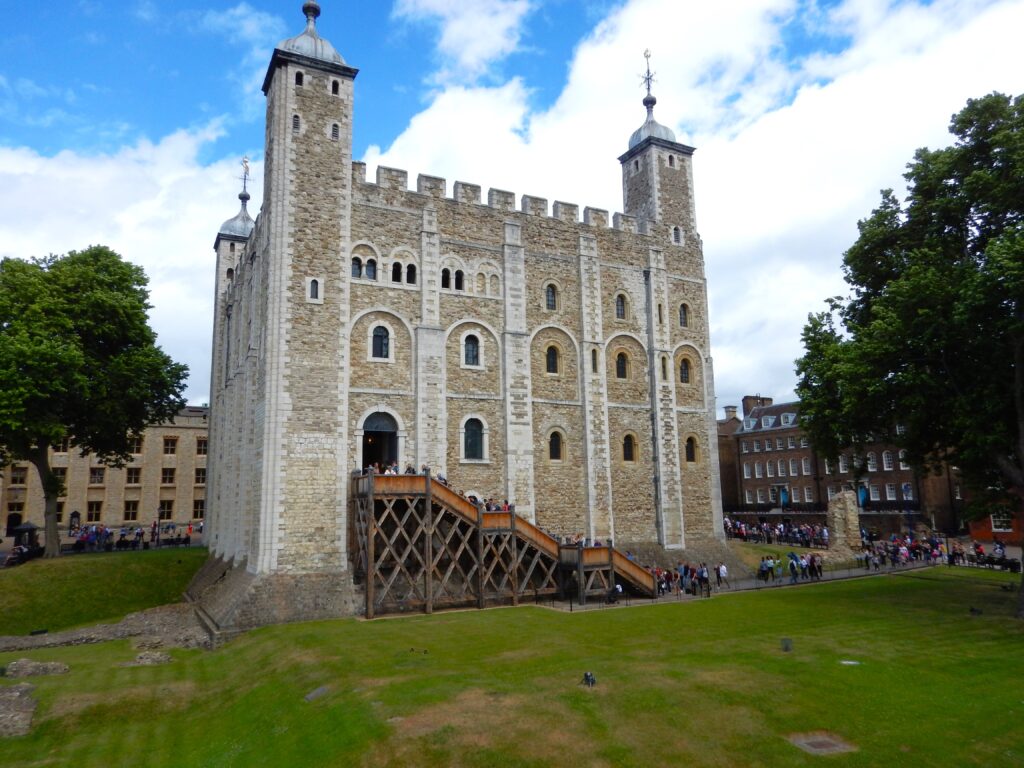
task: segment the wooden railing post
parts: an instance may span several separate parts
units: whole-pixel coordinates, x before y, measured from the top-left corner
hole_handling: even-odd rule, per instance
[[[432,483],[429,474],[425,478],[425,492],[424,496],[425,512],[425,535],[424,546],[425,568],[425,612],[431,615],[433,608],[433,548],[434,522],[432,506]]]
[[[609,595],[615,591],[616,587],[616,578],[615,580],[616,573],[614,559],[614,549],[609,544],[608,549],[609,582]]]
[[[518,575],[518,546],[516,528],[516,521],[517,517],[516,512],[509,512],[511,536],[512,561],[511,566],[511,580],[512,588],[513,606],[518,606],[519,602]]]
[[[586,599],[586,591],[585,572],[583,552],[584,546],[582,541],[577,543],[577,563],[578,593],[578,602],[581,607],[585,605]]]
[[[367,479],[368,519],[367,524],[367,571],[368,569],[366,588],[366,616],[368,620],[374,618],[374,588],[377,575],[377,565],[375,555],[375,541],[377,526],[375,511],[375,504],[373,480],[373,476],[369,475]]]
[[[485,582],[485,572],[483,560],[483,504],[477,503],[477,550],[476,554],[478,578],[478,608],[484,608],[485,604],[484,590]]]

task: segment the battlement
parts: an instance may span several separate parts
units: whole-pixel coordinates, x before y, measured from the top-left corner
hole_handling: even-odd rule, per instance
[[[482,186],[462,181],[453,182],[451,198],[447,196],[447,179],[420,173],[416,178],[416,190],[409,189],[409,173],[405,170],[378,165],[375,182],[367,182],[366,163],[353,161],[353,183],[374,186],[387,190],[418,193],[435,199],[446,199],[458,204],[481,205],[500,211],[521,213],[526,215],[553,219],[572,225],[582,224],[593,228],[610,228],[630,234],[650,235],[649,221],[615,212],[611,217],[607,210],[587,206],[583,210],[583,217],[580,221],[580,207],[576,204],[560,201],[554,201],[549,214],[547,198],[522,194],[517,205],[515,193],[491,187],[487,193],[486,203],[482,203]]]

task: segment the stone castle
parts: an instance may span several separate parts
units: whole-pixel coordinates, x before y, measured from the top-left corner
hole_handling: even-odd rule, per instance
[[[263,86],[267,100],[264,195],[257,221],[250,219],[243,190],[241,212],[223,225],[215,241],[217,264],[211,400],[208,525],[211,552],[255,608],[236,608],[235,623],[263,623],[243,614],[263,611],[264,621],[338,614],[350,611],[348,494],[351,474],[375,462],[428,468],[466,495],[509,500],[520,515],[553,532],[676,548],[721,535],[721,509],[714,394],[702,245],[696,229],[691,149],[653,119],[654,96],[643,99],[648,115],[620,158],[625,214],[572,205],[499,190],[456,181],[420,175],[410,191],[406,171],[381,167],[368,182],[365,165],[351,159],[356,72],[317,31],[318,4],[306,2],[306,30],[275,48]]]

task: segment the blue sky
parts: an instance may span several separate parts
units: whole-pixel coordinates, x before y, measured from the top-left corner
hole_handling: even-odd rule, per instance
[[[378,163],[548,198],[616,210],[622,207],[617,157],[644,116],[640,83],[644,48],[652,49],[658,119],[695,147],[696,208],[708,273],[712,344],[719,407],[754,392],[789,399],[802,324],[830,296],[843,291],[839,261],[884,187],[902,188],[902,169],[917,147],[946,145],[948,119],[969,98],[995,90],[1024,93],[1024,62],[1017,37],[1024,26],[1024,0],[728,0],[395,0],[391,2],[323,1],[318,29],[357,69],[354,156],[373,167]],[[254,200],[259,200],[264,103],[260,88],[274,44],[303,30],[301,1],[52,0],[46,4],[4,1],[0,33],[0,256],[27,257],[105,243],[146,268],[151,280],[154,325],[166,350],[191,366],[190,400],[203,403],[208,391],[214,236],[220,223],[237,212],[239,158],[253,158]]]

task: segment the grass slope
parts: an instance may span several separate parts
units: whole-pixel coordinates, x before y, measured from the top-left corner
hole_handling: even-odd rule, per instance
[[[51,560],[38,559],[17,567],[0,570],[0,635],[26,634],[33,629],[46,628],[52,632],[77,626],[119,619],[128,613],[179,600],[184,589],[207,555],[206,548],[177,548],[149,551],[65,556]]]
[[[993,573],[935,570],[904,575],[726,596],[707,601],[571,614],[533,608],[456,612],[371,622],[348,620],[264,628],[213,652],[176,650],[174,663],[161,667],[122,668],[135,654],[127,642],[33,652],[31,658],[68,661],[73,669],[65,676],[33,679],[40,702],[33,734],[0,745],[0,761],[9,766],[645,766],[878,766],[1019,765],[1024,762],[1023,625],[1011,618],[1014,596],[998,588],[1009,579]],[[834,733],[857,746],[858,752],[822,758],[802,753],[785,739],[788,734],[821,730]],[[577,684],[585,669],[595,672],[599,685],[590,691]],[[327,694],[310,702],[303,697],[323,685]],[[793,638],[793,652],[781,652],[781,637]],[[25,654],[6,654],[0,664]]]

